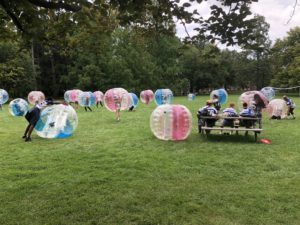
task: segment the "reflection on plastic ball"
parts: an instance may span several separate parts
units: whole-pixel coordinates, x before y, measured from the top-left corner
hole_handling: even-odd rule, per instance
[[[152,90],[145,90],[140,93],[140,98],[142,102],[148,104],[152,102],[154,98],[154,94]]]
[[[278,118],[282,118],[280,119],[287,117],[288,107],[285,101],[281,99],[274,99],[269,102],[269,103],[266,110],[270,118],[273,116],[277,117]]]
[[[153,133],[158,139],[165,140],[185,140],[189,135],[191,131],[192,127],[192,116],[189,110],[185,106],[181,105],[171,105],[167,104],[165,105],[161,105],[156,108],[151,114],[150,123],[151,129]]]
[[[272,100],[275,96],[275,90],[271,87],[265,87],[261,89],[261,91],[269,101]]]
[[[65,138],[71,136],[75,130],[78,124],[78,120],[76,112],[71,106],[67,105],[60,104],[58,105],[53,105],[45,108],[41,113],[40,118],[35,127],[35,129],[37,133],[40,137],[47,138]]]
[[[96,91],[93,93],[96,99],[96,102],[103,102],[104,98],[104,94],[100,91]]]
[[[248,92],[244,92],[239,98],[239,102],[238,103],[240,109],[242,109],[242,107],[243,103],[247,103],[248,107],[254,107],[255,103],[257,105],[259,104],[261,108],[263,108],[267,107],[268,103],[269,103],[267,98],[259,91],[246,91]]]
[[[29,110],[29,106],[27,102],[23,99],[19,98],[12,100],[9,105],[9,113],[10,111],[11,115],[16,116],[24,116],[27,112]]]
[[[130,97],[130,101],[131,99],[130,103],[129,108],[132,106],[134,106],[134,108],[136,108],[138,104],[139,100],[136,94],[132,93],[129,93]]]
[[[82,91],[78,89],[73,89],[75,90],[71,90],[69,94],[69,98],[70,102],[74,102],[73,103],[80,101],[78,99],[79,95],[83,92]]]
[[[228,98],[228,94],[226,90],[224,89],[220,89],[212,91],[210,95],[210,99],[214,99],[215,97],[215,96],[219,99],[219,103],[221,104],[225,104],[226,103]]]
[[[195,96],[196,98],[195,94],[191,93],[189,93],[188,96],[188,100],[190,101],[195,100]]]
[[[9,98],[9,96],[6,90],[2,89],[0,89],[0,103],[1,105],[7,102]]]
[[[127,110],[129,107],[131,102],[131,98],[127,91],[125,89],[121,88],[115,88],[107,90],[104,96],[104,103],[106,108],[110,111],[114,112],[118,110]]]
[[[45,100],[45,96],[43,92],[39,91],[31,91],[28,95],[28,102],[33,105],[35,105],[35,104],[43,102]]]
[[[78,97],[78,102],[80,106],[85,107],[90,107],[95,105],[96,104],[96,100],[95,95],[91,92],[81,92]]]
[[[155,101],[157,105],[167,104],[171,104],[173,99],[173,94],[171,90],[169,89],[158,89],[157,91],[156,89],[155,96]]]

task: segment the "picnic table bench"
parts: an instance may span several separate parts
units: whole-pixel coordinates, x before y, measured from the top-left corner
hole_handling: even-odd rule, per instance
[[[255,141],[257,141],[257,135],[263,131],[262,126],[262,118],[260,117],[240,117],[242,116],[234,117],[227,117],[218,115],[216,116],[202,116],[198,114],[198,129],[199,133],[204,134],[205,132],[208,136],[212,131],[219,131],[222,133],[224,132],[222,131],[234,133],[238,135],[240,131],[241,132],[244,132],[245,136],[250,132],[254,132]],[[217,126],[213,123],[221,119],[233,120],[233,126],[229,127],[224,126],[224,127]],[[246,127],[240,125],[241,121],[245,124],[245,121],[249,121]],[[238,123],[234,123],[238,121],[240,122]],[[211,121],[216,121],[214,122]]]

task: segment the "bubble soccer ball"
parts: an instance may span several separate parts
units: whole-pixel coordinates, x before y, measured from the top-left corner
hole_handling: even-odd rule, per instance
[[[172,105],[166,104],[168,105],[160,105],[152,112],[150,120],[150,126],[153,133],[158,139],[165,140],[174,140],[172,141],[184,140],[188,137],[191,131],[192,127],[192,116],[189,110],[185,106],[181,105]]]
[[[271,87],[265,87],[261,89],[261,91],[268,100],[271,101],[275,96],[275,90]]]
[[[104,96],[104,102],[105,106],[109,111],[114,112],[118,110],[127,110],[129,107],[131,103],[131,98],[129,94],[125,89],[121,88],[115,88],[107,90]]]
[[[45,100],[45,96],[43,92],[39,91],[31,91],[28,95],[28,102],[33,105],[38,104],[36,103],[41,103]]]
[[[157,91],[156,89],[155,96],[155,101],[157,105],[167,104],[171,104],[173,99],[173,94],[171,90],[169,89],[158,89]]]
[[[148,104],[152,102],[154,98],[154,94],[152,90],[145,90],[141,92],[140,95],[141,102]]]
[[[96,91],[93,93],[96,99],[96,102],[103,102],[104,98],[104,94],[100,91]]]
[[[78,100],[79,95],[83,92],[82,91],[78,89],[73,89],[75,90],[71,90],[69,94],[69,98],[70,102],[76,103],[74,102],[79,102],[79,98]]]
[[[9,98],[9,96],[6,90],[2,89],[0,89],[0,103],[1,105],[7,102]]]
[[[130,103],[129,108],[133,106],[135,109],[137,107],[139,100],[136,94],[132,93],[129,93],[131,102]]]
[[[215,90],[210,93],[210,99],[214,99],[215,97],[213,96],[217,96],[218,98],[218,100],[221,105],[226,103],[228,98],[228,94],[226,90],[224,89],[217,89],[219,90]]]
[[[90,107],[95,105],[96,103],[96,99],[93,93],[91,92],[81,92],[78,97],[78,102],[80,106],[85,107]]]
[[[67,90],[64,94],[64,100],[69,103],[70,101],[71,103],[70,96],[71,90]]]
[[[16,116],[24,116],[27,112],[29,110],[29,106],[27,102],[23,99],[19,98],[12,100],[9,105],[9,113],[10,111],[11,115]]]
[[[244,92],[239,98],[239,100],[238,104],[240,109],[244,108],[242,107],[243,103],[247,103],[248,107],[254,107],[255,105],[255,103],[257,103],[263,108],[267,107],[268,103],[269,103],[267,98],[259,91],[246,91],[248,92]]]
[[[195,94],[191,93],[189,93],[188,96],[188,100],[191,101],[195,100],[195,96],[196,98]]]
[[[35,129],[38,135],[43,138],[66,138],[71,136],[75,130],[78,124],[78,120],[76,112],[71,106],[67,105],[60,104],[58,105],[53,105],[45,108],[41,113],[40,118],[35,127]]]
[[[281,99],[274,99],[269,102],[269,103],[266,110],[270,119],[273,115],[274,116],[278,118],[286,118],[287,116],[288,111],[288,107],[285,101]]]

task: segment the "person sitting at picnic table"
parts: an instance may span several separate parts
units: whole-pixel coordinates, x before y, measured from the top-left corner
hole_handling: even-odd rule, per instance
[[[250,107],[248,107],[248,105],[245,101],[243,104],[243,109],[240,111],[239,116],[244,117],[248,117],[253,118],[255,117],[255,113],[253,109]],[[246,120],[240,119],[240,125],[242,126],[246,126],[244,127],[249,128],[254,125],[254,121],[250,120]]]
[[[234,117],[237,117],[238,115],[235,109],[235,105],[234,103],[230,103],[228,108],[225,108],[223,111],[223,116],[226,117],[232,117],[232,119],[226,118],[223,120],[221,127],[222,129],[225,126],[232,127],[233,129],[234,125]]]
[[[201,117],[205,116],[212,117],[216,117],[218,112],[217,111],[212,105],[214,105],[213,104],[212,100],[207,100],[206,103],[206,105],[198,110],[198,112],[197,116],[199,120],[198,122],[199,126],[204,126],[206,121],[206,125],[209,127],[211,127],[215,126],[215,122],[218,120],[214,118],[205,119]]]

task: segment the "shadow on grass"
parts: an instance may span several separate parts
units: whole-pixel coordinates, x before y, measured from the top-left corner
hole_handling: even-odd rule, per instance
[[[243,135],[245,134],[237,134],[239,135],[233,134],[230,135],[213,133],[211,134],[199,134],[199,135],[203,140],[204,141],[206,140],[212,142],[223,142],[242,143],[248,143],[257,144],[261,142],[255,142],[255,138],[253,134]],[[259,137],[258,135],[258,139],[259,141]]]

